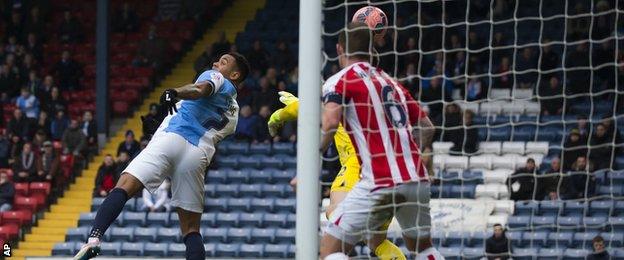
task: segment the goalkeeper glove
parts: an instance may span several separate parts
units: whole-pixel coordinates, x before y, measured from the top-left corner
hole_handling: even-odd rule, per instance
[[[299,100],[297,97],[290,93],[285,91],[281,91],[277,93],[280,95],[279,99],[283,104],[287,106],[295,102],[298,102]]]
[[[163,93],[160,98],[160,103],[163,109],[169,113],[169,114],[173,114],[175,110],[176,114],[177,113],[177,109],[176,104],[178,101],[176,97],[177,97],[177,91],[174,89],[168,89],[163,92]]]
[[[278,131],[283,125],[287,121],[291,120],[296,117],[298,98],[290,93],[285,91],[280,91],[278,94],[280,95],[279,99],[281,103],[285,104],[286,106],[285,108],[279,109],[272,114],[268,122],[268,127],[269,133],[272,137],[276,136]]]

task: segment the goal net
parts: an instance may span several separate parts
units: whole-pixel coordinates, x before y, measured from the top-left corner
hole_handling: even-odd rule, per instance
[[[624,257],[624,137],[624,24],[624,2],[614,0],[588,0],[568,1],[524,0],[419,1],[413,0],[361,1],[325,0],[323,7],[323,78],[327,78],[340,70],[336,50],[338,35],[359,8],[368,5],[380,7],[389,19],[385,37],[374,42],[378,57],[377,66],[398,79],[427,112],[436,129],[433,145],[420,151],[431,178],[431,226],[434,245],[448,258],[475,257],[507,252],[517,258],[548,257],[584,257],[593,251],[593,242],[602,236],[604,248],[613,256]],[[323,213],[329,203],[329,187],[341,168],[335,149],[330,149],[323,157]],[[388,239],[406,251],[398,226],[394,221],[388,229]],[[495,223],[503,226],[508,245],[504,251],[498,251],[505,238],[492,237]],[[368,258],[371,250],[362,243],[357,245],[352,254]],[[321,227],[328,221],[321,212]]]

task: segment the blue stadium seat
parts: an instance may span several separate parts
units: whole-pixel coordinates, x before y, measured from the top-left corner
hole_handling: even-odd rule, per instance
[[[549,232],[545,231],[528,231],[530,232],[525,232],[523,233],[523,237],[524,243],[531,246],[532,247],[541,247],[547,243],[548,236]]]
[[[124,210],[129,211],[135,211],[136,207],[135,208],[136,200],[138,199],[134,198],[130,198],[125,204],[124,206]]]
[[[451,188],[450,193],[451,193],[450,197],[455,198],[474,198],[475,196],[475,185],[468,184],[465,184],[461,185],[455,185],[451,186]]]
[[[621,170],[617,171],[610,171],[608,175],[610,179],[612,184],[620,185],[624,184],[624,170]]]
[[[509,216],[507,224],[510,229],[524,229],[529,228],[531,221],[531,216],[529,215],[524,215],[520,216]]]
[[[624,216],[619,216],[621,217],[610,217],[608,223],[609,221],[609,225],[611,225],[612,230],[618,232],[624,232]]]
[[[461,247],[463,246],[465,242],[463,241],[468,240],[469,240],[470,236],[470,234],[459,231],[451,231],[446,234],[445,241],[445,245],[448,247]]]
[[[249,172],[249,182],[252,183],[270,183],[271,181],[271,176],[267,170],[269,169],[262,170],[258,170],[254,169]]]
[[[620,248],[614,248],[616,249],[612,249],[610,252],[612,256],[616,257],[616,259],[624,259],[624,249]]]
[[[262,188],[261,189],[261,184],[241,184],[239,188],[239,192],[240,196],[245,197],[263,197]]]
[[[216,228],[206,228],[202,230],[202,234],[204,242],[218,243],[227,241],[227,228],[222,227],[218,227]]]
[[[539,214],[542,215],[560,215],[563,213],[564,203],[563,201],[558,201],[547,200],[543,201],[539,201]]]
[[[204,184],[204,194],[207,199],[213,198],[217,198],[219,196],[216,191],[218,185],[222,185],[221,184],[211,183],[207,184]],[[210,175],[210,173],[207,174]]]
[[[121,252],[121,242],[104,242],[106,243],[102,243],[100,247],[101,249],[101,254],[105,255],[114,256],[119,256]]]
[[[235,213],[217,213],[216,217],[217,225],[217,226],[222,227],[234,227],[238,226],[239,218],[239,214],[234,212]]]
[[[271,243],[274,241],[275,237],[275,229],[271,228],[253,228],[251,232],[251,238],[250,238],[252,243]]]
[[[475,171],[467,170],[462,173],[462,179],[465,184],[474,184],[472,185],[482,184],[483,182],[483,173],[480,171]]]
[[[560,217],[557,219],[557,223],[559,227],[564,228],[576,227],[581,225],[582,223],[582,218],[579,216],[567,216],[565,217]]]
[[[612,200],[596,200],[590,202],[590,211],[589,211],[592,216],[610,216],[613,209],[614,204]]]
[[[145,226],[146,222],[146,214],[143,212],[122,212],[124,213],[120,216],[122,225],[125,226]]]
[[[284,197],[284,192],[285,186],[281,184],[262,184],[261,188],[264,194],[264,196],[271,197]]]
[[[538,249],[536,248],[513,248],[513,254],[512,252],[513,259],[530,260],[534,259],[538,254]]]
[[[277,183],[289,183],[291,179],[295,177],[296,173],[296,171],[291,169],[289,170],[276,170],[271,172],[271,176],[272,180],[273,181]]]
[[[524,201],[520,202],[516,202],[515,205],[515,215],[530,215],[528,216],[536,215],[539,209],[539,203],[535,201]]]
[[[563,249],[559,248],[540,248],[538,252],[538,258],[541,259],[559,259],[563,253]]]
[[[205,211],[215,212],[222,211],[227,211],[228,209],[227,199],[225,198],[207,198],[209,199],[205,199],[204,205],[205,207]]]
[[[128,242],[133,241],[133,228],[129,227],[111,227],[109,233],[110,231],[110,241],[117,241],[121,242],[124,241]]]
[[[470,248],[466,247],[468,248],[463,248],[462,252],[464,260],[465,259],[480,259],[485,256],[485,251],[484,247],[472,247]]]
[[[82,227],[72,228],[68,229],[65,237],[66,241],[78,241],[82,242],[86,241],[88,237],[88,233],[90,232],[90,227],[84,226],[86,227]]]
[[[228,144],[227,143],[227,147],[228,153],[233,154],[239,154],[243,155],[248,153],[249,149],[249,143],[245,142],[233,142]]]
[[[227,181],[227,176],[228,172],[233,169],[227,168],[225,168],[221,167],[220,169],[208,170],[207,174],[206,175],[206,182],[210,184],[222,183],[226,183]]]
[[[251,229],[247,228],[229,228],[227,231],[227,239],[229,243],[244,243],[250,241],[251,231]]]
[[[558,232],[552,232],[548,234],[547,244],[551,247],[565,248],[571,246],[572,244],[573,236],[574,232],[560,231]]]
[[[533,216],[531,219],[531,224],[533,228],[556,228],[556,216]]]
[[[172,257],[185,257],[186,248],[184,244],[180,243],[169,243],[167,247],[167,256]]]
[[[274,199],[266,198],[261,199],[259,198],[253,198],[252,200],[251,198],[251,203],[250,207],[252,211],[260,211],[271,212],[273,211],[275,202]]]
[[[624,216],[624,200],[618,200],[616,201],[615,202],[614,211],[612,212],[613,216]]]
[[[521,247],[524,246],[524,241],[522,237],[523,236],[523,232],[521,231],[510,231],[506,232],[507,239],[510,240],[512,245]]]
[[[269,156],[267,157],[262,157],[260,163],[262,166],[262,168],[272,168],[283,169],[284,167],[284,161],[280,160],[282,159],[276,156]]]
[[[565,202],[564,214],[567,216],[581,216],[585,215],[588,210],[588,205],[586,202],[576,201],[569,201]]]
[[[283,162],[283,166],[285,169],[289,169],[296,168],[296,157],[292,156],[284,155],[282,154],[279,154],[275,155],[275,157]]]
[[[261,169],[262,167],[261,161],[267,157],[263,155],[251,155],[249,156],[243,156],[239,157],[239,167],[242,168],[248,168]]]
[[[289,212],[293,213],[295,212],[296,204],[296,199],[292,195],[291,198],[283,199],[276,199],[275,202],[275,211],[282,212]]]
[[[286,228],[294,228],[296,221],[296,214],[292,213],[287,215],[286,226]]]
[[[238,170],[230,169],[227,173],[227,177],[226,182],[229,183],[239,184],[240,183],[247,183],[249,178],[248,177],[248,173],[249,169],[244,169]]]
[[[239,226],[244,227],[261,227],[263,224],[263,214],[257,213],[241,213],[239,219]]]
[[[295,257],[296,250],[296,246],[293,244],[292,244],[288,247],[287,256],[287,257],[292,259],[293,258]]]
[[[146,221],[147,225],[152,226],[161,227],[163,226],[168,227],[169,225],[169,212],[149,212],[147,215],[147,219]]]
[[[432,242],[434,247],[439,248],[439,247],[443,247],[445,241],[446,233],[442,231],[438,230],[432,230],[431,233]]]
[[[80,213],[78,224],[80,226],[92,226],[94,220],[97,213],[98,212],[88,212],[84,213]]]
[[[201,219],[201,225],[204,226],[215,227],[216,225],[216,213],[203,213]]]
[[[586,258],[591,252],[591,251],[584,249],[574,249],[568,248],[567,250],[566,248],[563,255],[565,259],[577,260],[586,259]]]
[[[250,199],[248,198],[230,198],[226,200],[227,206],[227,210],[236,211],[249,211],[250,205]],[[226,211],[224,210],[222,209],[222,211]]]
[[[179,228],[170,228],[162,227],[157,229],[157,238],[158,242],[180,242],[181,240],[180,236],[181,236]]]
[[[238,184],[221,184],[217,186],[216,190],[218,198],[219,197],[238,197]]]
[[[608,179],[609,178],[608,175],[610,174],[609,170],[605,169],[601,170],[598,170],[592,173],[596,180],[596,185],[607,185],[610,183]]]
[[[264,245],[260,244],[240,244],[239,252],[238,257],[245,258],[251,258],[253,257],[258,258],[263,256],[264,254]]]
[[[460,259],[461,257],[461,247],[442,247],[444,248],[439,248],[438,251],[447,259]]]
[[[266,244],[265,247],[264,251],[265,253],[264,257],[283,258],[287,258],[288,253],[288,245],[284,244]]]
[[[274,214],[269,213],[265,214],[264,213],[263,224],[264,226],[271,227],[284,227],[286,224],[287,215],[285,214],[278,213]]]
[[[91,211],[96,211],[98,210],[100,206],[103,202],[105,198],[106,197],[95,197],[92,199],[91,206]]]
[[[269,155],[270,153],[271,155],[272,149],[270,144],[260,143],[256,143],[254,144],[250,144],[249,149],[249,153],[254,154]]]
[[[622,196],[624,193],[624,186],[612,184],[613,185],[601,186],[597,186],[596,190],[598,195],[602,195],[606,196],[617,197]]]
[[[239,160],[238,162],[239,157],[235,155],[231,155],[233,156],[217,156],[217,157],[216,161],[219,167],[238,168],[239,166]]]
[[[277,154],[280,154],[295,155],[295,144],[294,144],[290,142],[275,142],[277,143],[273,143],[273,152]]]
[[[461,180],[459,174],[459,172],[455,171],[441,171],[440,174],[440,180],[443,184],[441,185],[452,184],[461,184]]]
[[[126,256],[143,256],[144,246],[145,245],[142,243],[123,242],[121,248],[121,255]]]
[[[607,220],[609,219],[605,216],[595,216],[593,217],[584,217],[583,220],[583,224],[585,228],[586,231],[599,231],[605,229],[608,224]]]
[[[150,227],[146,228],[142,227],[135,227],[133,231],[133,237],[135,241],[151,242],[155,242],[156,240],[157,232],[157,228]]]
[[[624,246],[624,233],[618,232],[619,233],[611,232],[603,232],[600,234],[605,240],[605,246],[608,247],[615,248],[619,248]]]
[[[167,248],[168,244],[166,243],[146,243],[145,242],[144,247],[143,255],[147,257],[165,257],[167,252]]]
[[[482,247],[485,245],[485,241],[492,235],[487,232],[483,231],[474,231],[471,237],[468,245],[472,247]]]
[[[441,198],[441,187],[438,185],[432,185],[430,186],[431,198]]]
[[[294,244],[295,242],[295,230],[293,229],[286,229],[278,228],[280,229],[276,229],[275,236],[275,242],[278,243],[285,243]]]
[[[597,235],[598,235],[598,232],[575,232],[573,236],[573,241],[574,247],[581,248],[587,248],[591,247],[592,243],[592,239]]]
[[[74,255],[76,246],[76,242],[65,242],[63,243],[56,243],[53,247],[52,251],[52,255],[64,255],[68,256],[70,255]]]

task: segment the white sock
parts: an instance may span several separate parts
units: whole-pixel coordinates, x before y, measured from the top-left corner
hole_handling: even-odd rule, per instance
[[[349,259],[348,256],[343,253],[334,253],[325,257],[324,260],[347,260]]]
[[[100,242],[99,238],[93,237],[89,237],[87,243],[88,244],[94,243],[98,243]]]
[[[429,247],[421,252],[416,256],[416,260],[431,260],[431,258],[432,256],[434,260],[443,260],[445,259],[437,249],[433,247]]]

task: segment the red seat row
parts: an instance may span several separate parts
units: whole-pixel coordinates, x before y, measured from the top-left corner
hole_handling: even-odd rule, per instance
[[[16,193],[17,196],[21,196],[40,195],[47,196],[50,194],[51,190],[51,184],[47,182],[34,182],[30,183],[16,183],[14,184]]]

